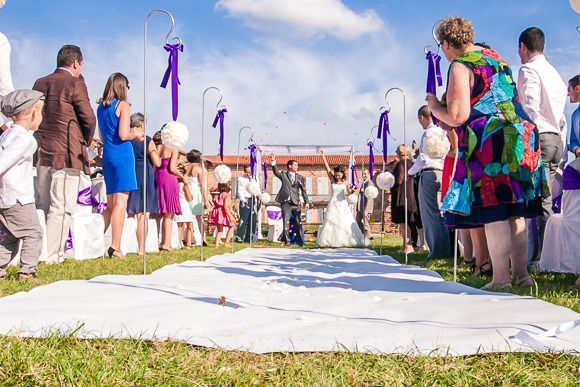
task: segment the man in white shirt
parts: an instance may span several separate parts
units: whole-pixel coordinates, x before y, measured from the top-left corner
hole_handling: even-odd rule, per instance
[[[44,96],[41,92],[29,90],[16,90],[4,96],[0,102],[0,109],[12,122],[0,137],[0,231],[2,235],[0,246],[0,277],[4,277],[6,267],[17,253],[21,240],[22,244],[20,261],[19,280],[37,283],[38,279],[36,275],[36,267],[42,248],[42,230],[37,217],[35,205],[35,195],[33,177],[33,157],[37,149],[37,143],[32,133],[37,130],[42,120],[42,112]]]
[[[564,166],[567,158],[566,141],[566,125],[564,111],[566,101],[567,87],[556,69],[548,62],[543,54],[545,43],[544,33],[539,28],[531,27],[520,33],[518,52],[522,65],[519,71],[517,88],[519,96],[525,111],[537,127],[540,135],[540,147],[549,186],[552,191],[552,183],[557,173],[559,167]],[[535,261],[540,260],[545,224],[552,213],[552,196],[543,199],[543,214],[536,218],[538,230],[537,234],[536,249],[534,256]]]
[[[429,108],[425,105],[418,110],[418,118],[419,122],[425,131],[422,137],[418,155],[413,167],[407,172],[412,176],[419,174],[419,193],[418,197],[421,220],[425,236],[425,240],[430,251],[429,258],[447,258],[451,257],[451,246],[449,232],[444,225],[444,220],[439,208],[439,198],[441,187],[444,156],[440,158],[432,158],[424,152],[424,141],[428,131],[435,131],[440,135],[446,137],[445,131],[441,128],[434,125]]]
[[[251,168],[248,166],[244,166],[244,174],[237,179],[237,191],[236,196],[238,200],[239,220],[238,229],[236,235],[236,241],[241,242],[249,242],[251,237],[254,235],[256,228],[256,224],[258,213],[256,197],[251,195],[247,188],[250,182],[258,182],[255,178],[251,177]],[[252,225],[249,228],[248,225]]]

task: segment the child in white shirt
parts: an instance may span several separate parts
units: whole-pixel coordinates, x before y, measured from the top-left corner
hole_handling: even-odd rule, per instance
[[[42,121],[42,110],[44,102],[44,95],[38,91],[28,90],[15,90],[0,99],[0,110],[12,122],[0,137],[0,231],[2,235],[0,242],[0,278],[4,277],[6,267],[17,253],[21,240],[22,244],[18,280],[36,283],[40,281],[36,274],[36,268],[42,248],[42,230],[38,220],[35,205],[35,196],[33,178],[33,157],[37,149],[37,143],[33,135]]]

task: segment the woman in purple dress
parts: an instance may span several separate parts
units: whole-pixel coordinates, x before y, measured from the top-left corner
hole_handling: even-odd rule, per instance
[[[178,177],[181,178],[182,176],[177,167],[179,154],[178,150],[169,147],[161,143],[158,147],[158,153],[161,160],[161,166],[155,171],[155,176],[157,184],[158,208],[158,214],[162,217],[161,224],[161,241],[159,247],[160,251],[171,251],[171,237],[174,215],[182,213],[179,198],[179,190]]]

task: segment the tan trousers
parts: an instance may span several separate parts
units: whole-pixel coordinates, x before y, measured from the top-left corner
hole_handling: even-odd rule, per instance
[[[63,262],[65,255],[65,243],[69,233],[71,216],[74,212],[77,206],[78,195],[80,187],[81,177],[84,173],[75,169],[54,169],[47,167],[37,167],[37,176],[35,181],[36,203],[38,209],[42,209],[46,213],[47,245],[48,262]]]
[[[5,275],[4,269],[17,254],[20,242],[22,240],[22,246],[20,258],[20,268],[19,273],[28,274],[32,274],[36,272],[36,268],[42,249],[42,242],[43,236],[42,229],[39,223],[34,203],[23,205],[17,202],[15,205],[9,208],[0,209],[0,230],[2,234],[0,245],[0,278]]]

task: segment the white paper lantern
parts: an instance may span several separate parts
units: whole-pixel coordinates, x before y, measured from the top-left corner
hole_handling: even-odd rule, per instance
[[[183,124],[179,122],[175,121],[170,121],[165,125],[161,131],[161,139],[163,144],[169,147],[178,149],[184,146],[189,138],[189,133],[187,127]]]
[[[264,192],[260,195],[260,199],[262,203],[269,203],[271,200],[271,195],[269,193],[265,192]]]
[[[247,184],[246,188],[249,193],[254,196],[258,195],[260,192],[260,186],[258,182],[256,181],[251,181]]]
[[[352,194],[348,196],[348,202],[352,205],[356,205],[358,201],[358,195],[356,194]]]
[[[431,158],[437,159],[444,158],[448,153],[450,149],[450,143],[445,133],[436,128],[427,129],[425,133],[425,137],[423,141],[423,151]]]
[[[383,172],[376,176],[376,183],[377,187],[383,190],[391,189],[394,185],[395,181],[394,175],[392,173],[388,172]]]
[[[223,184],[227,183],[231,180],[232,174],[231,169],[224,164],[220,164],[215,168],[214,173],[215,177],[218,182],[219,183]]]
[[[374,186],[368,186],[365,190],[365,195],[367,199],[373,199],[377,198],[379,193],[378,189]]]

